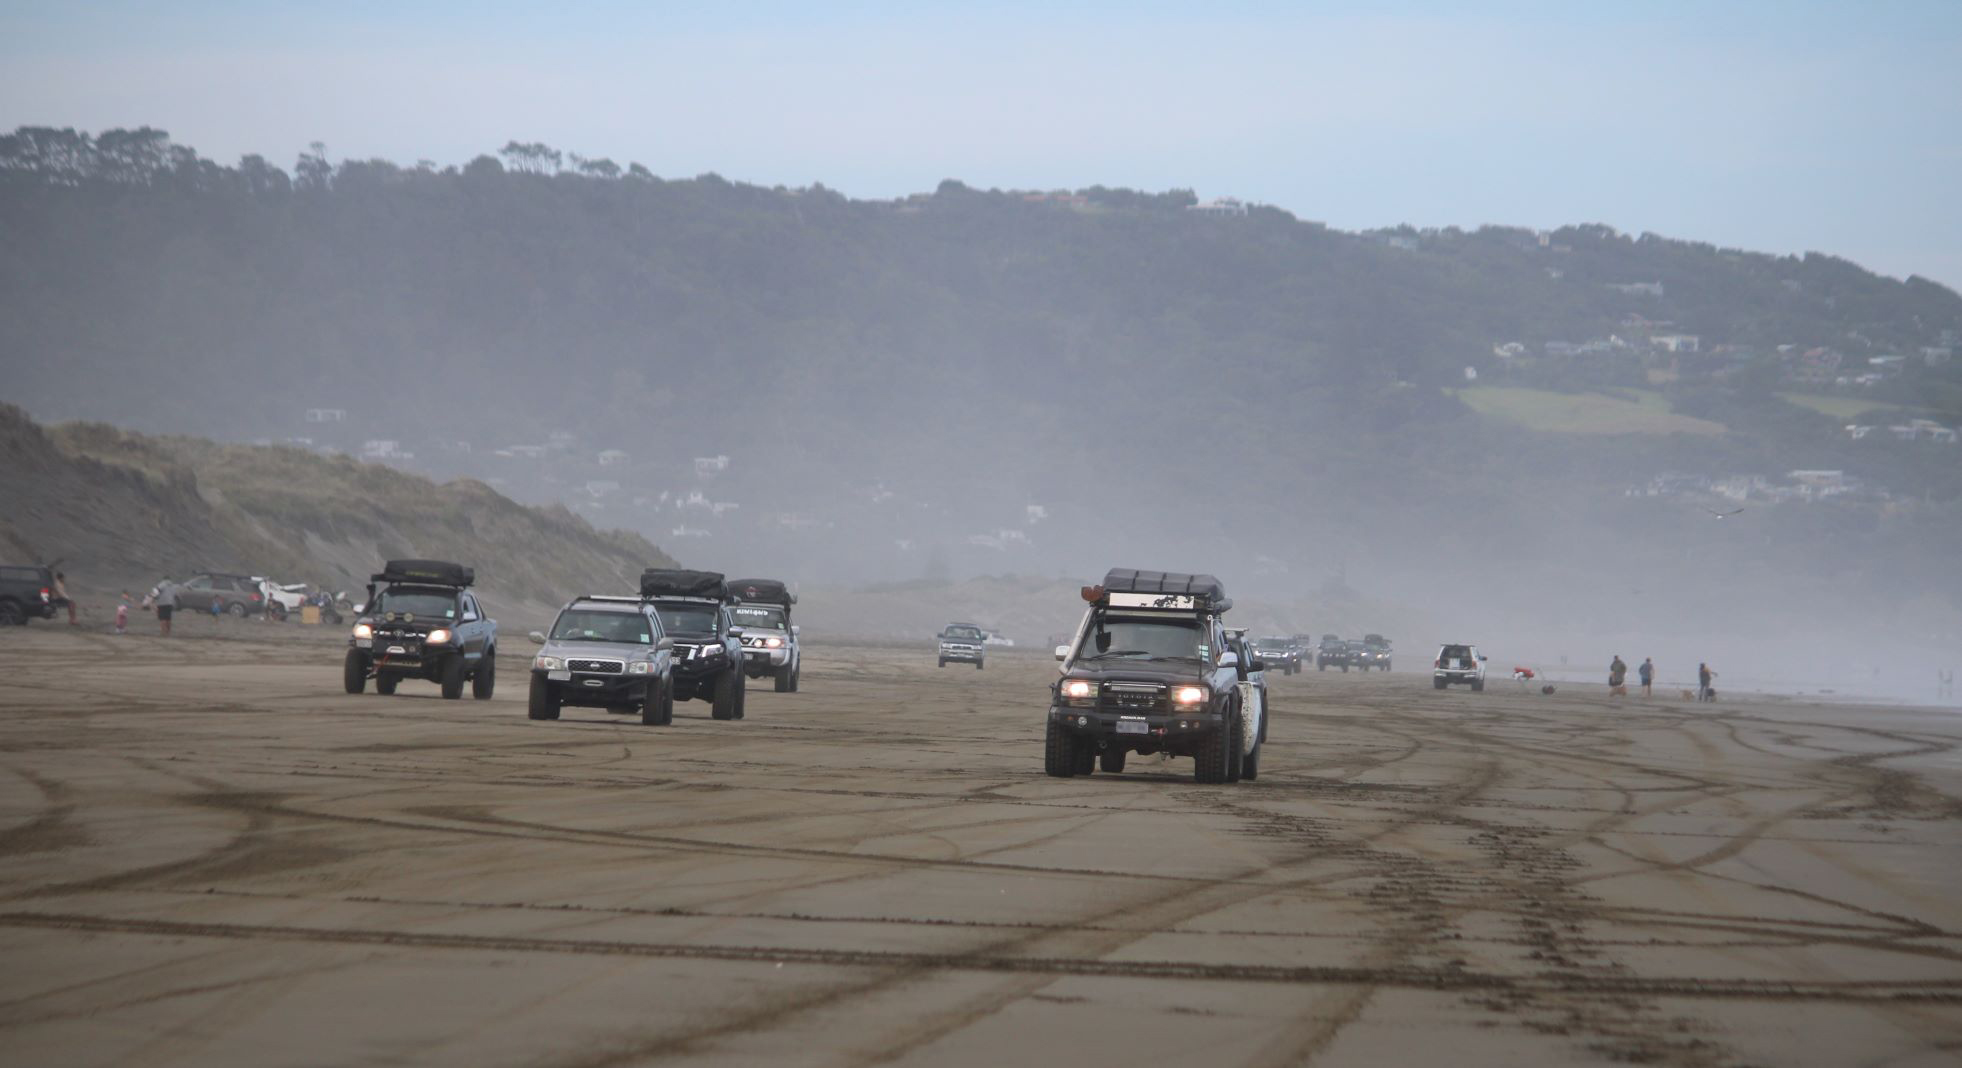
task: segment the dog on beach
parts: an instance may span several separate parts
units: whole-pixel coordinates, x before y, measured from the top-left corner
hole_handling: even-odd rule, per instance
[[[1690,689],[1682,689],[1680,692],[1680,699],[1684,701],[1694,701],[1696,696],[1694,691]]]
[[[1610,692],[1611,696],[1628,696],[1628,690],[1626,685],[1615,685],[1610,688]]]

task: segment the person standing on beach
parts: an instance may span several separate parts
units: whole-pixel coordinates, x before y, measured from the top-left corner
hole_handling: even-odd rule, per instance
[[[65,574],[57,570],[53,579],[54,607],[66,607],[69,617],[68,621],[70,626],[78,626],[77,611],[74,601],[70,597],[65,587]]]
[[[115,620],[115,633],[121,635],[126,633],[129,613],[131,607],[132,597],[129,590],[124,589],[121,593],[116,609]]]
[[[1651,658],[1645,658],[1644,662],[1638,669],[1638,676],[1640,683],[1642,695],[1646,697],[1651,696],[1655,669]]]
[[[1711,701],[1715,699],[1712,689],[1712,682],[1716,673],[1709,669],[1706,663],[1700,663],[1698,675],[1699,680],[1698,701]]]
[[[172,616],[177,605],[177,585],[166,577],[152,590],[148,598],[154,606],[160,629],[160,636],[168,638],[171,634]]]
[[[1627,666],[1617,653],[1613,658],[1610,666],[1608,684],[1610,688],[1611,694],[1618,689],[1624,688]]]

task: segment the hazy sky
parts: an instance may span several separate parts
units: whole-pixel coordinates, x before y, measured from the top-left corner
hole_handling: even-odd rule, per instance
[[[1387,3],[1359,7],[1301,4],[629,4],[105,2],[0,3],[0,126],[158,126],[215,159],[256,151],[287,167],[308,141],[325,141],[330,156],[461,162],[517,137],[682,177],[708,171],[762,185],[821,183],[861,198],[928,190],[948,176],[985,188],[1180,187],[1268,202],[1336,226],[1594,223],[1774,252],[1831,251],[1893,276],[1916,273],[1962,287],[1962,3]]]

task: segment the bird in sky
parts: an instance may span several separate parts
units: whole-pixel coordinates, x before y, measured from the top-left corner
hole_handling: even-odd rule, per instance
[[[1744,509],[1741,507],[1725,512],[1721,512],[1706,508],[1703,509],[1714,517],[1719,520],[1741,513]]]

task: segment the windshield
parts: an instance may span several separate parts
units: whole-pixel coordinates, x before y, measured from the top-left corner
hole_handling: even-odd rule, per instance
[[[370,614],[385,616],[391,614],[421,618],[455,619],[456,614],[456,599],[454,595],[446,592],[431,592],[397,589],[390,589],[379,594]]]
[[[1275,649],[1284,650],[1290,647],[1290,641],[1284,638],[1276,637],[1263,637],[1255,640],[1254,644],[1257,649]]]
[[[550,634],[551,640],[603,642],[642,645],[652,645],[653,636],[647,618],[636,613],[574,609],[561,612]]]
[[[736,623],[746,628],[782,630],[786,629],[784,612],[783,608],[764,606],[738,606],[733,611]]]
[[[676,633],[714,633],[717,628],[718,609],[713,605],[669,604],[656,606],[659,617],[665,630]]]
[[[1132,619],[1101,617],[1094,621],[1077,652],[1078,659],[1199,659],[1203,633],[1197,620],[1192,618]]]
[[[979,628],[969,627],[950,627],[943,633],[943,637],[951,639],[975,641],[979,641],[984,638]]]

